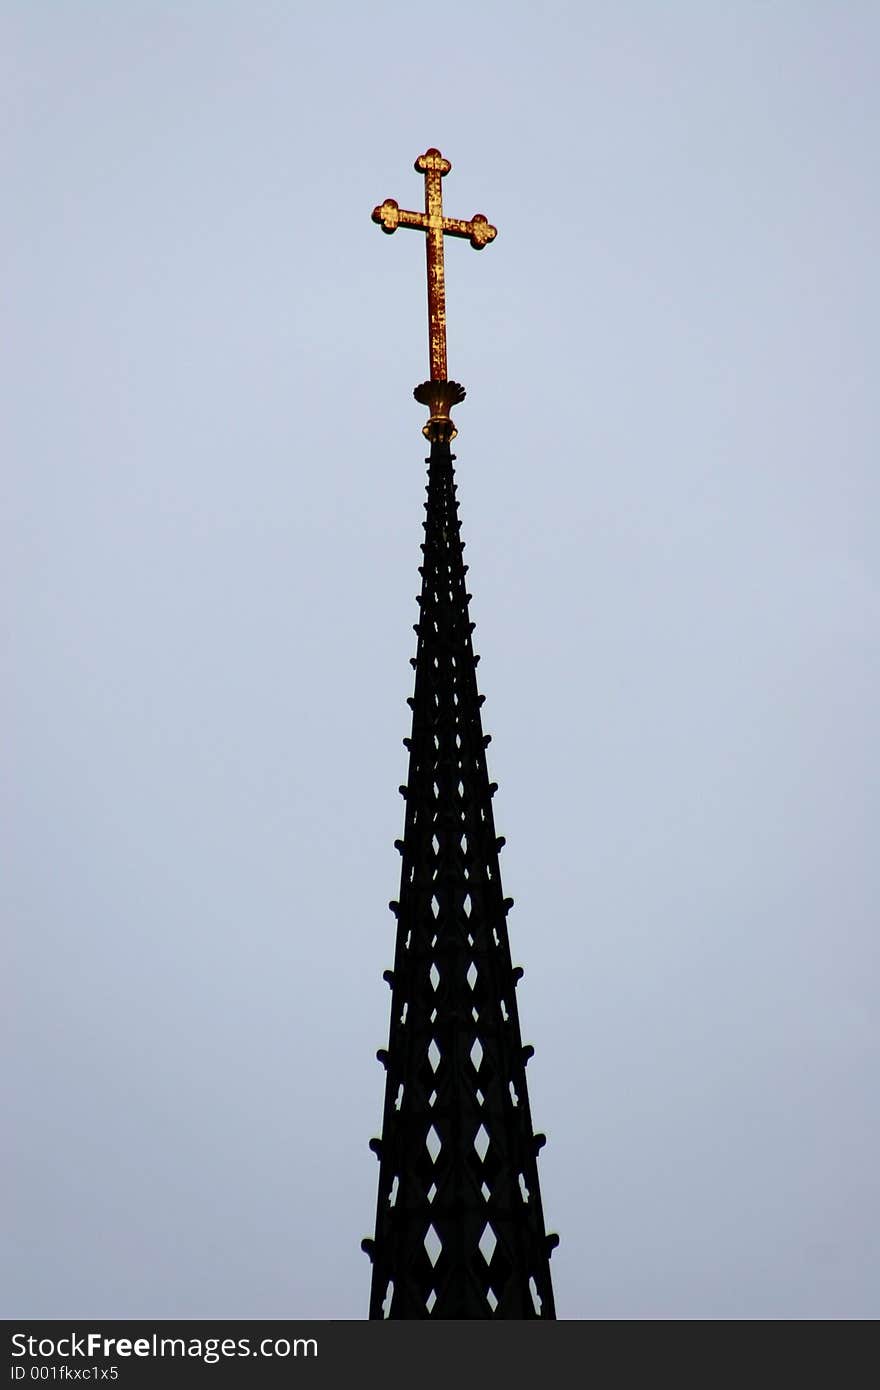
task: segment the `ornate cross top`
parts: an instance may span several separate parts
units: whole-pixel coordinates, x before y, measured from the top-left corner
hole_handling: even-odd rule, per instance
[[[425,213],[402,210],[394,199],[387,199],[372,212],[372,220],[381,225],[384,232],[391,235],[399,226],[419,229],[426,233],[429,327],[430,372],[432,382],[445,382],[447,377],[445,287],[443,236],[449,235],[468,239],[475,249],[481,250],[496,237],[497,231],[480,212],[468,221],[443,216],[441,180],[453,167],[436,148],[430,148],[416,159],[414,168],[425,177]]]

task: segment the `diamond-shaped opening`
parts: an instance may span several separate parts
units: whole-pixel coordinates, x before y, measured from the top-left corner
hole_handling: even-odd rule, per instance
[[[434,1007],[430,1016],[430,1020],[432,1024],[436,1021],[437,1015],[437,1011]]]
[[[431,901],[431,909],[435,920],[439,915],[440,905],[436,894],[433,894]]]
[[[431,947],[433,950],[436,946],[438,938],[435,932],[431,939]]]
[[[429,1294],[426,1300],[426,1308],[429,1314],[431,1314],[436,1303],[437,1299],[436,1291],[432,1289]]]
[[[470,989],[473,990],[475,986],[478,975],[477,967],[473,961],[470,964],[466,973],[466,978]]]
[[[461,848],[463,853],[467,855],[468,846],[468,842],[466,833],[463,833],[461,839]]]
[[[530,1194],[525,1181],[524,1176],[521,1172],[519,1175],[519,1183],[522,1199],[524,1203],[528,1203],[530,1198]]]
[[[435,1197],[438,1189],[436,1185],[433,1181],[427,1193],[427,1198],[430,1204],[432,1203]]]
[[[469,919],[471,912],[471,898],[469,893],[467,893],[464,898],[463,903],[463,909],[465,914]]]
[[[435,1040],[432,1038],[429,1044],[427,1052],[429,1062],[433,1071],[436,1072],[439,1066],[441,1059],[441,1054]]]
[[[470,1058],[475,1069],[479,1071],[483,1057],[483,1048],[479,1038],[475,1038],[474,1042],[470,1051]]]
[[[429,977],[433,990],[436,991],[439,985],[440,979],[440,975],[435,963],[432,963],[429,973]]]
[[[428,1228],[427,1232],[424,1238],[424,1246],[432,1265],[435,1266],[442,1249],[442,1242],[438,1234],[432,1224]]]
[[[539,1318],[541,1315],[542,1302],[539,1295],[534,1277],[529,1278],[529,1287],[535,1312]]]
[[[498,1300],[491,1288],[487,1290],[486,1297],[493,1314],[498,1307]]]
[[[485,1181],[481,1185],[481,1193],[485,1201],[489,1200],[491,1193],[489,1188]]]
[[[442,1147],[442,1142],[433,1124],[429,1130],[426,1139],[426,1144],[432,1163],[436,1163],[438,1157]]]
[[[436,856],[439,851],[439,841],[436,834],[432,837],[432,845],[433,851]]]
[[[388,1200],[389,1206],[393,1208],[396,1202],[399,1185],[399,1177],[395,1174],[391,1187]]]
[[[478,1104],[482,1106],[484,1103],[484,1097],[482,1091],[478,1088],[475,1093]]]
[[[397,1095],[395,1099],[394,1106],[397,1111],[401,1109],[404,1092],[404,1086],[402,1082],[399,1085]]]
[[[439,799],[439,787],[436,781],[433,784],[433,794],[435,799]]]
[[[509,1085],[509,1089],[512,1103],[514,1107],[517,1107],[519,1102],[518,1094],[515,1088],[513,1081],[510,1081]]]
[[[436,1102],[437,1098],[437,1091],[433,1089],[428,1099],[429,1106],[433,1107]]]
[[[389,1318],[394,1289],[394,1284],[393,1280],[389,1280],[386,1290],[385,1296],[383,1300],[382,1307],[383,1318]]]
[[[459,780],[457,787],[458,792],[460,796],[463,796],[464,790],[463,781]]]
[[[483,1124],[481,1123],[474,1140],[474,1147],[481,1162],[484,1161],[490,1142],[488,1133]]]
[[[490,1224],[487,1222],[478,1243],[478,1247],[487,1265],[491,1263],[497,1242],[497,1238]]]

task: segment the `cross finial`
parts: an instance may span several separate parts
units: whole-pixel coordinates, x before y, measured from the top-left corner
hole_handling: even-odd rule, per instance
[[[443,237],[449,235],[468,239],[474,249],[481,250],[497,236],[497,230],[481,212],[468,221],[444,217],[442,205],[442,181],[453,165],[433,146],[415,160],[414,168],[425,177],[425,209],[424,213],[402,210],[394,199],[387,199],[373,210],[372,219],[389,235],[401,225],[426,232],[429,333],[430,381],[417,388],[415,397],[431,407],[431,419],[424,432],[431,438],[441,433],[440,422],[447,422],[446,438],[452,438],[455,432],[448,415],[449,407],[464,397],[464,389],[447,380],[445,282]]]

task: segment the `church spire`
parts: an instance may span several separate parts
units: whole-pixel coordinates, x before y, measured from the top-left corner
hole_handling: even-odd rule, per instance
[[[428,230],[429,304],[434,286],[436,316],[429,316],[432,378],[414,393],[432,411],[424,432],[431,441],[417,644],[407,784],[400,789],[406,804],[399,901],[390,904],[398,920],[394,968],[384,974],[392,993],[389,1044],[377,1055],[387,1071],[382,1136],[370,1143],[380,1163],[375,1239],[363,1242],[373,1264],[369,1318],[554,1318],[555,1312],[548,1258],[558,1239],[545,1233],[536,1159],[545,1137],[533,1132],[525,1072],[532,1049],[522,1045],[515,994],[523,970],[512,966],[506,919],[513,902],[503,896],[492,800],[496,787],[489,779],[477,681],[454,473],[449,408],[464,396],[463,388],[445,378],[445,307],[443,303],[442,236],[447,230],[485,246],[497,234],[480,214],[467,224],[443,217],[439,199],[440,179],[452,166],[431,149],[415,165],[426,174],[426,214],[404,213],[388,200],[372,214],[389,232],[403,224]],[[439,243],[440,275],[430,274]]]

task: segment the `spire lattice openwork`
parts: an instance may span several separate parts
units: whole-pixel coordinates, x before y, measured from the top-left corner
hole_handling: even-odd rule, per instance
[[[492,799],[497,787],[489,779],[472,633],[449,430],[429,421],[430,451],[416,658],[407,783],[400,788],[406,807],[399,900],[391,903],[397,922],[394,968],[384,974],[392,994],[389,1042],[377,1055],[387,1071],[382,1136],[370,1143],[380,1163],[375,1238],[363,1243],[373,1262],[370,1318],[555,1318],[548,1256],[558,1239],[545,1233],[536,1159],[545,1137],[533,1131],[525,1073],[532,1048],[522,1044],[515,993],[523,970],[512,966],[506,919],[513,902],[503,894]],[[436,150],[426,152],[426,178],[440,179],[450,166]],[[488,225],[477,219],[459,228]]]

